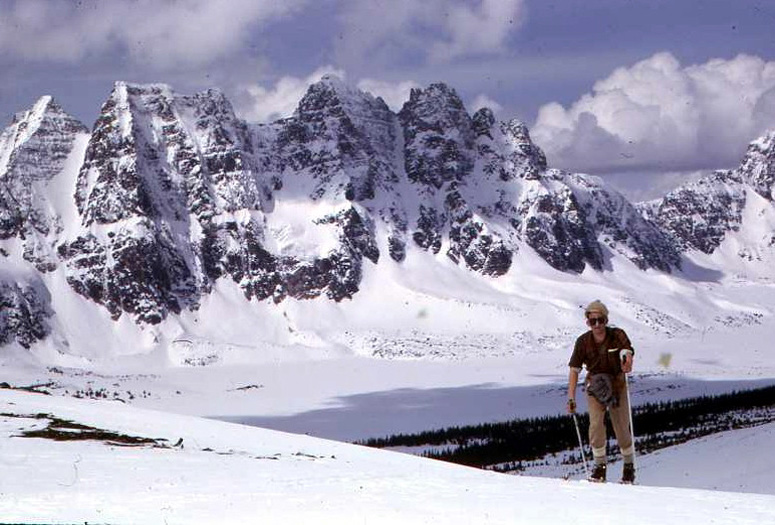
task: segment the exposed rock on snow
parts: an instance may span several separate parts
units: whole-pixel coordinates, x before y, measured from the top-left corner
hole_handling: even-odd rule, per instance
[[[698,250],[704,253],[712,253],[721,243],[728,232],[740,229],[742,214],[746,199],[742,178],[736,173],[721,171],[699,181],[675,189],[659,201],[648,203],[642,207],[646,216],[661,226],[663,230],[669,233],[681,250]]]
[[[598,178],[548,168],[545,155],[532,141],[525,123],[515,120],[499,123],[488,108],[470,116],[454,89],[442,83],[415,90],[397,115],[383,101],[330,76],[309,87],[293,116],[270,124],[249,124],[238,118],[222,93],[213,89],[190,96],[177,95],[168,85],[116,83],[85,143],[87,130],[47,96],[18,118],[0,135],[0,241],[5,255],[14,261],[26,260],[41,272],[61,271],[70,287],[80,295],[104,306],[115,320],[127,312],[136,322],[156,324],[170,315],[197,309],[218,279],[234,280],[247,299],[281,301],[287,298],[327,297],[337,302],[354,296],[361,289],[364,266],[405,261],[409,249],[419,248],[475,272],[494,277],[505,275],[524,252],[534,252],[555,270],[573,273],[610,270],[612,257],[627,260],[639,268],[670,272],[680,267],[685,252],[711,253],[744,222],[748,190],[771,203],[775,178],[775,133],[753,142],[740,168],[673,191],[660,201],[635,206]],[[51,201],[51,193],[72,194],[72,213],[65,213]],[[86,150],[74,148],[80,139]]]
[[[4,274],[0,276],[0,346],[16,341],[21,347],[28,348],[36,341],[45,338],[50,332],[49,319],[52,315],[49,294],[41,282],[25,282],[19,283]]]
[[[738,171],[741,177],[753,187],[758,194],[770,201],[775,200],[775,131],[771,131],[762,137],[752,142],[749,146],[745,156]]]
[[[16,115],[11,125],[0,134],[0,239],[16,237],[22,240],[24,259],[32,263],[41,272],[51,271],[58,265],[52,249],[56,236],[62,228],[61,218],[54,213],[40,190],[64,168],[65,161],[72,150],[77,135],[87,132],[87,128],[68,114],[48,95],[40,98],[30,110]]]
[[[655,223],[672,237],[675,243],[682,251],[695,250],[707,254],[713,253],[729,235],[744,229],[758,229],[760,225],[744,220],[746,207],[751,205],[748,190],[752,191],[751,195],[760,196],[768,203],[764,206],[772,207],[775,188],[775,132],[771,132],[751,143],[740,167],[734,170],[718,171],[696,182],[679,187],[661,199],[640,205],[644,215]],[[775,240],[770,234],[762,241],[770,248]]]

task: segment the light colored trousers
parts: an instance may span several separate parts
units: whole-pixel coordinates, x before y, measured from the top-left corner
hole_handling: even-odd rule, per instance
[[[619,401],[618,407],[608,408],[618,445],[626,463],[632,463],[634,456],[634,450],[630,425],[630,413],[625,381],[623,377],[614,380],[614,388]],[[595,461],[599,463],[606,463],[606,434],[605,419],[606,406],[597,401],[587,390],[587,395],[590,425],[589,430],[589,439]]]

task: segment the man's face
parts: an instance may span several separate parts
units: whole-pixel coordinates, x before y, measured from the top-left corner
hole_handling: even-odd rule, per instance
[[[593,333],[600,333],[604,332],[607,323],[607,319],[602,313],[592,311],[587,316],[587,325],[592,329]]]

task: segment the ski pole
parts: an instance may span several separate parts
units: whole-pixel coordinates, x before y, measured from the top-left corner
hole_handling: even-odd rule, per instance
[[[576,413],[573,411],[572,416],[575,426],[576,432],[578,439],[584,466],[585,474],[588,479],[589,475],[589,472],[586,458],[582,439]]]
[[[633,410],[631,402],[629,387],[628,376],[625,372],[625,386],[627,401],[629,412],[629,422],[632,442],[633,456],[633,465],[635,465],[635,455],[636,457],[635,448],[635,438],[633,418]],[[624,361],[626,349],[620,352],[620,356],[623,362]]]
[[[628,374],[625,374],[625,383],[627,399],[629,411],[629,418],[632,443],[633,455],[633,465],[635,465],[636,450],[635,445],[635,437],[633,419],[633,411],[631,403],[630,393],[629,391]]]

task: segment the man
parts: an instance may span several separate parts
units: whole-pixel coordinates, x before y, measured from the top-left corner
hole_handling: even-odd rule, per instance
[[[622,483],[633,483],[635,478],[634,463],[634,448],[625,375],[632,371],[634,351],[624,330],[608,326],[608,309],[601,301],[594,301],[585,308],[585,318],[590,330],[578,337],[569,363],[568,412],[575,413],[576,405],[576,389],[582,365],[586,367],[587,373],[585,384],[589,409],[589,437],[595,465],[589,480],[603,483],[606,479],[606,430],[604,420],[606,410],[608,410],[618,443],[624,459]]]

